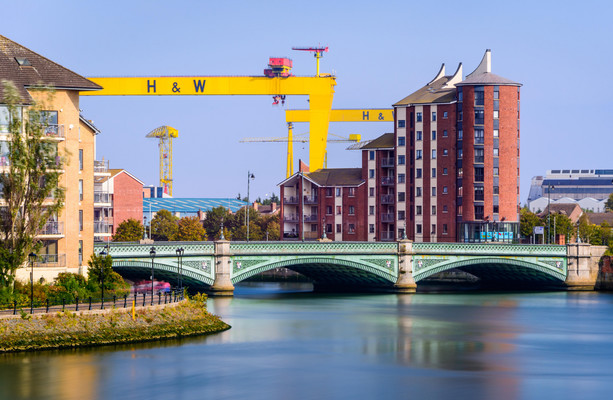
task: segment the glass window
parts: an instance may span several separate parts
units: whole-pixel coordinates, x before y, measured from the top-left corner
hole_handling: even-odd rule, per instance
[[[458,131],[458,140],[462,140],[463,138],[463,131],[464,130],[460,129]]]
[[[326,206],[326,215],[332,215],[333,211],[333,210],[332,206]]]
[[[494,167],[493,170],[493,174],[494,176],[498,176],[499,174],[499,169],[498,167]]]
[[[436,150],[434,150],[436,149],[432,150],[432,159],[436,159]]]
[[[475,158],[475,162],[482,163],[484,162],[484,149],[482,148],[475,148],[474,150]]]
[[[443,186],[443,194],[447,194],[448,192],[448,188],[447,186]]]
[[[82,170],[83,170],[83,149],[79,149],[79,169]]]
[[[342,224],[336,224],[336,231],[337,233],[341,233],[342,232],[341,225]]]
[[[498,148],[494,148],[493,151],[493,155],[496,157],[500,156],[499,155],[499,150]]]
[[[436,206],[434,205],[432,206],[431,207],[432,215],[436,215]]]
[[[432,112],[432,121],[436,121],[436,112]]]
[[[373,169],[369,169],[369,178],[375,178],[375,170]]]
[[[484,178],[484,168],[482,167],[476,167],[475,166],[474,171],[475,182],[483,182]]]
[[[493,94],[493,98],[495,99],[499,99],[499,91],[494,91]]]
[[[416,178],[421,178],[422,176],[422,170],[421,168],[417,168],[415,169],[416,173]]]
[[[406,126],[405,120],[398,120],[398,128],[405,128]]]
[[[476,186],[474,189],[474,197],[475,201],[483,201],[484,199],[484,187],[482,186]]]
[[[416,150],[416,158],[417,160],[422,159],[422,150]]]
[[[499,212],[499,207],[498,205],[494,205],[493,208],[493,213],[498,214]]]
[[[480,124],[481,126],[484,122],[484,110],[481,108],[474,110],[475,124]]]
[[[493,132],[493,137],[499,137],[499,131],[498,129],[494,129]]]
[[[432,132],[432,140],[436,140],[436,132],[434,129]]]
[[[498,110],[494,110],[493,113],[493,117],[494,119],[498,119],[499,117],[499,112]]]
[[[475,132],[475,144],[483,144],[484,142],[484,130],[482,129],[475,129],[474,134]]]
[[[84,192],[83,185],[83,180],[79,180],[78,186],[79,192],[79,200],[82,201],[83,199],[83,190]]]
[[[416,115],[416,122],[422,122],[422,112],[417,112]]]
[[[375,213],[375,206],[369,206],[369,215],[374,215]]]
[[[10,162],[9,161],[9,142],[7,141],[0,141],[0,167],[4,167],[9,166]]]
[[[443,168],[443,175],[448,175],[448,170],[445,166],[445,168]]]
[[[448,232],[447,224],[443,224],[443,234],[447,234]]]
[[[404,165],[405,163],[405,156],[403,155],[399,155],[398,158],[398,165]]]
[[[475,98],[475,105],[484,105],[484,92],[475,90],[474,94]]]
[[[443,137],[448,137],[448,133],[447,130],[444,130],[443,133]]]
[[[421,187],[416,187],[416,197],[421,197],[422,193]]]
[[[416,215],[422,215],[422,206],[418,205],[416,207]]]
[[[422,140],[422,131],[416,131],[416,140],[418,141]]]
[[[445,111],[443,113],[443,118],[446,119],[448,118],[448,113],[449,112]]]
[[[400,173],[399,175],[398,173],[398,183],[405,183],[405,175],[404,173]]]
[[[433,224],[431,226],[431,234],[436,234],[436,226],[437,225]]]
[[[448,154],[448,149],[443,149],[443,156],[447,156]]]
[[[457,157],[458,159],[462,159],[463,157],[463,149],[458,149],[457,152]]]
[[[405,220],[405,211],[398,211],[398,220]]]
[[[375,225],[373,224],[369,224],[369,233],[375,233]]]
[[[499,186],[494,186],[493,189],[493,194],[499,194]]]
[[[336,188],[335,189],[336,193],[336,197],[341,197],[342,191],[341,193],[341,189],[342,188],[338,187]]]
[[[83,210],[79,210],[79,231],[83,231]]]
[[[448,212],[448,207],[447,205],[443,205],[443,212],[446,213]]]
[[[436,168],[432,168],[432,177],[435,178],[436,178]]]
[[[375,188],[369,188],[369,195],[370,197],[374,197],[375,193]]]
[[[416,232],[417,234],[421,234],[422,232],[422,225],[420,224],[416,224]]]
[[[404,202],[405,200],[405,192],[398,192],[398,201],[400,202]]]
[[[398,139],[398,146],[405,146],[405,137],[403,136],[399,136]]]
[[[336,213],[337,215],[341,215],[342,213],[342,206],[336,206]]]
[[[350,207],[349,205],[349,215],[354,215],[355,213],[355,207],[351,205]]]
[[[375,158],[375,151],[369,151],[369,160],[374,160]]]
[[[432,187],[431,190],[432,195],[433,197],[436,196],[437,190],[436,192],[436,187]]]
[[[348,233],[350,234],[354,234],[355,232],[355,224],[349,224],[348,227]]]
[[[79,240],[78,247],[78,261],[79,265],[82,265],[83,263],[83,241],[81,240]]]

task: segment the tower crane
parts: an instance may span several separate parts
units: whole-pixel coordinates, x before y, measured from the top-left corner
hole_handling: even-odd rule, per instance
[[[319,77],[320,75],[320,58],[323,57],[323,52],[328,52],[330,48],[326,47],[292,47],[292,50],[313,52],[316,59],[316,63],[317,67],[316,72],[316,76]]]
[[[264,142],[271,142],[280,143],[287,142],[287,160],[286,177],[289,178],[293,173],[293,143],[305,143],[309,142],[309,133],[305,133],[299,134],[294,137],[293,132],[293,125],[290,121],[288,124],[288,137],[250,137],[241,139],[239,142],[243,143]],[[344,137],[330,133],[329,132],[327,142],[330,143],[339,143],[360,142],[361,138],[361,134],[350,134],[349,137]],[[327,150],[324,156],[323,168],[327,168]]]
[[[160,126],[145,136],[148,138],[155,138],[159,139],[159,166],[160,186],[164,187],[163,191],[171,196],[173,195],[173,175],[172,171],[173,167],[173,138],[178,138],[178,132],[176,129],[169,126]]]

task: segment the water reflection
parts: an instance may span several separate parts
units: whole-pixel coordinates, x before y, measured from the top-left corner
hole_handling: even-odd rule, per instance
[[[291,399],[352,398],[358,399],[422,397],[519,399],[547,396],[588,398],[607,395],[611,387],[610,361],[613,356],[613,295],[601,293],[479,293],[399,295],[317,294],[306,284],[260,284],[238,286],[235,297],[210,299],[209,309],[232,325],[232,329],[216,335],[152,343],[74,350],[0,356],[0,399],[76,399],[207,398]]]

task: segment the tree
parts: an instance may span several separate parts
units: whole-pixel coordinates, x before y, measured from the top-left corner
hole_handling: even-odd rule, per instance
[[[542,222],[540,218],[536,214],[532,212],[527,208],[522,208],[520,211],[520,232],[522,237],[531,237],[533,233],[534,226],[542,226]]]
[[[157,212],[155,216],[151,221],[151,238],[156,241],[170,241],[174,240],[178,232],[178,222],[179,218],[175,216],[168,210],[162,209]]]
[[[611,193],[608,198],[608,199],[605,203],[605,211],[608,212],[613,212],[613,193]]]
[[[59,155],[56,144],[45,141],[43,133],[45,125],[43,109],[45,104],[36,103],[24,110],[22,119],[22,109],[19,105],[23,103],[14,84],[4,81],[3,86],[4,97],[0,102],[8,107],[8,115],[4,116],[8,121],[10,139],[8,145],[8,171],[0,175],[0,194],[5,203],[0,208],[0,287],[12,287],[16,270],[24,264],[29,253],[38,249],[41,245],[35,242],[35,238],[50,218],[58,214],[64,206],[64,188],[60,187],[61,164],[67,160]],[[51,97],[53,91],[49,91]]]
[[[574,227],[572,222],[568,216],[564,214],[558,213],[551,213],[551,223],[550,225],[551,233],[550,237],[555,241],[555,237],[552,235],[564,235],[566,239],[566,242],[569,242],[574,233]],[[548,236],[549,234],[549,226],[545,226],[545,230]]]
[[[227,208],[222,206],[213,208],[207,213],[206,218],[203,222],[203,226],[210,240],[214,240],[219,239],[222,220],[224,225],[224,236],[226,240],[230,240],[230,237],[227,233],[233,229],[235,225],[235,216],[229,212]]]
[[[88,263],[88,287],[93,291],[97,291],[101,286],[103,281],[102,277],[104,277],[104,286],[105,290],[112,290],[123,289],[128,286],[122,277],[112,269],[113,262],[112,257],[108,254],[104,256],[100,255],[92,254]]]
[[[112,240],[116,242],[121,241],[138,241],[143,238],[144,228],[141,221],[131,218],[120,223],[114,235],[113,234]]]
[[[177,240],[182,241],[201,241],[206,239],[206,232],[199,219],[195,217],[185,217],[180,219],[178,223],[178,229]]]
[[[577,236],[580,240],[585,243],[590,243],[590,240],[593,233],[593,226],[589,222],[589,218],[587,214],[583,213],[579,219]]]

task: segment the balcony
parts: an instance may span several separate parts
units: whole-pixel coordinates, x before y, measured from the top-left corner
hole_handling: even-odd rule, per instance
[[[384,204],[394,204],[395,198],[396,197],[392,194],[387,194],[389,195],[382,195],[381,198],[381,203]]]
[[[112,228],[113,224],[105,221],[95,221],[94,224],[94,234],[112,234]]]
[[[107,160],[95,160],[94,163],[94,173],[102,174],[103,173],[108,173],[109,171],[109,161]]]
[[[308,204],[310,205],[314,204],[318,204],[318,198],[317,196],[313,196],[309,197],[310,196],[304,196],[304,204]]]
[[[108,203],[108,204],[112,203],[112,198],[110,194],[109,193],[101,192],[94,192],[94,203]]]
[[[381,232],[381,235],[380,240],[385,241],[389,241],[394,240],[394,232]]]
[[[382,213],[381,216],[381,221],[384,222],[388,223],[396,221],[395,220],[395,214],[393,213]]]
[[[318,219],[318,215],[314,214],[316,215],[304,215],[304,222],[318,222],[319,218]]]
[[[290,232],[289,231],[285,232],[284,230],[283,234],[283,238],[286,239],[293,240],[291,239],[297,240],[299,239],[298,234],[295,230]]]
[[[389,158],[383,158],[381,162],[381,166],[384,167],[394,167],[395,165],[395,158],[391,157]]]
[[[286,204],[298,204],[298,198],[295,196],[292,196],[288,197],[284,197],[283,201],[285,205]]]
[[[295,214],[289,214],[283,216],[283,221],[286,222],[291,223],[295,223],[299,222],[299,216]]]
[[[66,264],[66,254],[39,254],[34,264],[35,267],[64,267]]]
[[[382,185],[393,185],[395,184],[394,177],[383,177],[381,181]]]
[[[64,131],[64,125],[62,124],[50,124],[43,127],[43,134],[42,134],[44,138],[63,139],[65,138]]]
[[[48,221],[39,233],[40,236],[57,235],[63,235],[63,222],[53,221]]]

